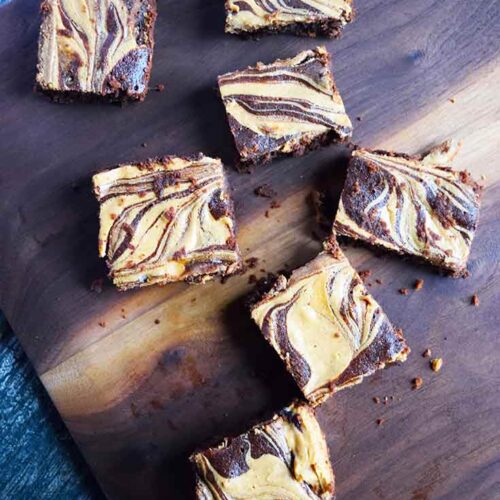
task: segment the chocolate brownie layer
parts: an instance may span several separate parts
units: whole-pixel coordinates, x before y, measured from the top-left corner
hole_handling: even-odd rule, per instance
[[[324,35],[334,37],[339,35],[343,26],[353,19],[352,0],[328,0],[324,1],[310,0],[226,0],[226,32],[236,34],[252,34],[275,33],[288,31],[296,34],[310,36]]]
[[[469,173],[452,170],[449,166],[457,149],[452,143],[446,143],[422,156],[412,156],[384,151],[357,150],[353,154],[334,225],[336,233],[402,253],[422,258],[457,276],[464,276],[467,272],[467,262],[478,221],[481,187],[470,178]]]
[[[358,275],[333,239],[325,243],[325,251],[303,267],[295,271],[288,280],[283,276],[279,277],[276,286],[252,308],[252,316],[266,339],[278,353],[308,400],[313,404],[320,403],[336,390],[361,382],[364,377],[373,373],[387,364],[405,360],[409,350],[401,334],[395,330],[378,304],[366,289]]]
[[[227,438],[218,446],[195,454],[190,458],[196,470],[196,495],[198,499],[215,500],[247,498],[260,499],[285,499],[323,500],[332,499],[334,494],[334,475],[330,464],[326,442],[312,409],[302,403],[295,402],[268,421],[256,426],[246,433],[234,438]]]
[[[305,51],[290,59],[276,61],[268,65],[262,64],[240,71],[223,75],[218,78],[220,92],[225,106],[229,123],[242,166],[265,162],[278,155],[300,155],[312,148],[339,140],[346,140],[352,135],[352,125],[336,87],[329,67],[330,59],[326,49],[320,47],[313,50]]]
[[[235,226],[233,206],[220,160],[201,156],[192,158],[178,157],[167,157],[138,164],[130,164],[96,174],[93,178],[94,190],[100,205],[99,256],[106,257],[112,280],[121,289],[126,289],[183,280],[190,282],[203,282],[216,275],[227,276],[241,269],[241,258],[235,238]]]
[[[95,98],[111,100],[142,100],[147,92],[152,60],[154,42],[153,33],[156,16],[156,0],[42,0],[42,22],[40,30],[38,58],[37,88],[50,96],[55,100],[70,100],[76,98],[90,99]]]

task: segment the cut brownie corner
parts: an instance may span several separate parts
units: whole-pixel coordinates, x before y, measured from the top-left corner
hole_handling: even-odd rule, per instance
[[[314,405],[320,404],[334,392],[359,382],[365,377],[390,364],[404,361],[409,353],[409,349],[401,333],[395,329],[379,305],[368,292],[362,281],[343,253],[335,239],[331,238],[324,244],[324,251],[306,265],[294,271],[289,279],[280,275],[274,287],[251,308],[252,317],[259,327],[264,337],[276,351],[308,401]]]
[[[482,187],[472,179],[468,172],[454,170],[449,166],[457,152],[457,143],[447,142],[422,155],[410,155],[388,151],[359,149],[353,152],[334,224],[336,234],[433,264],[446,274],[456,277],[468,276],[467,263],[478,222]],[[393,221],[409,221],[402,226]]]
[[[279,59],[269,64],[259,63],[255,66],[243,70],[225,74],[218,77],[219,91],[225,108],[229,126],[239,157],[239,166],[247,169],[258,164],[266,163],[279,156],[301,156],[312,150],[329,144],[348,140],[352,134],[352,124],[345,110],[343,102],[337,89],[330,68],[330,56],[323,46],[304,51],[289,59]]]
[[[278,498],[285,494],[290,498],[310,497],[325,500],[333,499],[335,491],[335,480],[329,457],[327,444],[314,412],[309,406],[302,402],[294,401],[289,406],[278,412],[270,419],[254,426],[248,431],[236,437],[226,438],[217,446],[196,452],[189,457],[195,472],[195,486],[196,498],[205,500],[213,497],[212,492],[216,491],[225,498],[238,498],[247,497],[249,491],[254,491],[267,498]]]
[[[180,157],[170,156],[124,165],[98,173],[93,178],[94,191],[100,206],[99,255],[107,260],[110,277],[119,289],[126,290],[155,284],[161,285],[177,281],[185,281],[189,283],[204,283],[219,276],[225,278],[240,271],[243,265],[241,255],[236,241],[236,225],[233,206],[223,168],[220,160],[200,155],[192,157]]]
[[[104,3],[75,0],[74,8],[69,12],[60,2],[53,0],[43,0],[41,11],[42,20],[39,33],[38,58],[35,90],[48,96],[55,102],[92,101],[120,102],[133,101],[142,101],[147,94],[152,62],[154,43],[154,26],[157,13],[155,0],[131,0],[124,3],[122,8],[108,12]],[[115,44],[113,51],[104,50],[110,43]]]

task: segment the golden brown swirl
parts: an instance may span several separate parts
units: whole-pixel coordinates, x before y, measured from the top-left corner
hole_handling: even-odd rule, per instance
[[[422,157],[412,157],[400,154],[364,150],[354,151],[334,226],[337,233],[374,244],[395,251],[421,257],[458,275],[466,273],[467,262],[479,214],[480,187],[472,181],[467,173],[455,171],[448,167],[450,156],[449,144],[445,144]]]
[[[197,479],[196,495],[198,499],[208,500],[279,499],[293,500],[332,499],[334,492],[334,478],[329,459],[327,446],[323,435],[312,409],[302,403],[294,403],[266,422],[256,426],[246,433],[231,439],[226,439],[218,446],[195,454],[190,458],[196,469]]]
[[[204,281],[215,275],[228,275],[238,270],[241,265],[241,259],[235,238],[235,227],[232,203],[229,196],[221,161],[200,155],[196,158],[167,157],[160,160],[152,160],[146,163],[125,165],[95,175],[93,179],[95,193],[100,204],[99,256],[107,258],[112,280],[121,289],[185,280],[195,282]]]
[[[279,354],[306,397],[314,404],[319,403],[335,390],[361,381],[364,376],[368,375],[390,363],[404,360],[409,351],[401,335],[397,333],[378,304],[368,292],[356,272],[335,242],[329,242],[326,250],[308,264],[294,272],[289,280],[281,276],[273,290],[262,299],[252,310],[252,317],[261,329],[264,336]]]
[[[41,88],[47,91],[89,93],[101,95],[114,94],[126,94],[130,97],[140,98],[146,93],[152,57],[153,41],[153,27],[156,14],[156,0],[44,0],[42,7],[42,24],[40,34],[37,82]]]
[[[219,87],[235,142],[242,161],[259,161],[264,157],[279,154],[290,154],[306,147],[317,139],[330,134],[332,139],[345,140],[352,134],[352,124],[346,113],[343,102],[335,86],[329,66],[330,59],[326,49],[321,47],[314,50],[305,51],[290,59],[276,61],[268,65],[260,64],[253,68],[226,74],[219,77]]]
[[[226,32],[232,33],[251,32],[258,31],[264,28],[274,28],[278,29],[299,23],[303,25],[312,25],[316,23],[335,22],[335,26],[343,26],[352,19],[352,0],[226,0],[226,6],[227,15],[226,22]]]

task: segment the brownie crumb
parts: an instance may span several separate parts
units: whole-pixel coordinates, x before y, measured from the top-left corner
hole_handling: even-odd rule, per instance
[[[158,84],[155,86],[155,90],[158,92],[163,92],[165,89],[165,85],[163,84]]]
[[[277,200],[273,200],[270,205],[271,210],[272,209],[276,209],[281,207],[281,205]]]
[[[438,372],[441,370],[443,363],[443,362],[442,358],[435,358],[430,361],[430,366],[433,372]]]
[[[412,389],[414,390],[418,390],[423,384],[423,380],[421,377],[417,377],[413,379],[412,380]]]
[[[385,421],[386,420],[382,418],[378,418],[376,421],[376,424],[379,426],[381,426]]]
[[[132,402],[130,405],[130,409],[133,416],[136,418],[140,416],[140,414],[139,412],[136,404]]]
[[[160,320],[159,319],[155,319],[154,322],[156,325],[160,324]]]
[[[267,198],[271,198],[276,197],[277,193],[271,186],[267,184],[263,184],[263,185],[257,187],[254,191],[255,195],[258,196]]]
[[[455,98],[450,98],[449,101],[450,103],[454,104],[456,102]]]
[[[104,282],[103,278],[97,278],[92,282],[90,286],[90,290],[98,294],[102,293],[103,289],[103,282]]]
[[[415,290],[420,290],[422,289],[424,284],[424,280],[422,279],[417,279],[415,282],[414,286]]]
[[[357,121],[361,122],[362,121],[362,117],[361,116],[357,116],[356,119]]]
[[[147,143],[145,142],[140,145],[144,148],[148,147],[147,146]]]
[[[372,272],[371,270],[363,270],[358,273],[361,279],[364,281],[369,277],[371,276]]]
[[[430,348],[427,348],[422,354],[423,357],[426,358],[430,357],[432,353]]]
[[[373,397],[372,399],[375,404],[379,404],[380,402],[380,398],[378,397]]]
[[[383,283],[381,279],[378,278],[374,281],[378,284],[381,285]]]
[[[265,215],[266,218],[269,218],[270,216],[270,214],[268,210],[266,210],[264,215]]]
[[[405,295],[405,296],[409,294],[409,290],[406,288],[402,288],[398,290],[401,295]]]
[[[257,279],[256,275],[253,274],[248,277],[248,284],[253,284],[257,283]]]
[[[474,294],[471,299],[471,304],[474,306],[479,306],[479,298],[477,294]]]
[[[158,400],[156,399],[154,399],[150,401],[150,403],[151,407],[156,410],[160,410],[164,408],[163,404]]]
[[[106,322],[104,321],[99,321],[98,324],[100,327],[105,328],[106,326]]]
[[[250,257],[245,260],[246,265],[247,263],[248,268],[252,269],[256,267],[256,266],[259,261],[259,259],[255,257]]]

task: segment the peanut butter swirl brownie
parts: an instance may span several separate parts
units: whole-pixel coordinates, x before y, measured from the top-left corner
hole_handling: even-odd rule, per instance
[[[240,163],[245,166],[265,162],[278,155],[301,155],[313,148],[340,140],[347,140],[352,135],[352,124],[346,113],[342,99],[336,88],[330,68],[330,57],[324,47],[319,47],[314,50],[307,50],[290,59],[278,60],[271,64],[259,64],[255,67],[223,75],[218,78],[220,92],[225,106],[228,120],[240,158]]]
[[[226,0],[226,32],[236,34],[255,33],[253,34],[288,32],[300,35],[313,36],[322,35],[332,37],[340,35],[343,26],[353,19],[352,0]]]
[[[456,144],[446,143],[420,157],[382,151],[357,150],[353,153],[334,226],[337,233],[394,251],[422,258],[457,277],[467,275],[467,263],[476,227],[478,223],[481,187],[471,179],[468,173],[452,170],[449,166],[456,151]]]
[[[293,272],[290,279],[280,276],[275,287],[252,308],[252,316],[266,339],[278,353],[308,400],[313,404],[320,403],[336,390],[361,382],[364,377],[373,373],[387,364],[406,360],[409,350],[401,333],[394,328],[378,304],[366,289],[358,275],[332,237],[325,245],[325,251],[303,267]]]
[[[274,416],[271,420],[256,426],[246,433],[234,438],[227,438],[218,446],[195,454],[190,458],[196,470],[196,495],[199,500],[262,499],[326,500],[334,497],[334,475],[330,464],[326,442],[312,409],[303,403],[295,402]]]
[[[99,255],[107,259],[111,277],[116,286],[123,290],[131,288],[183,280],[190,282],[204,282],[216,275],[227,276],[239,270],[241,266],[241,258],[235,237],[233,206],[220,160],[201,155],[193,158],[177,157],[167,157],[138,164],[122,165],[117,168],[96,174],[93,178],[94,190],[100,205]]]
[[[152,60],[154,42],[153,33],[156,16],[156,0],[42,0],[42,22],[40,31],[38,61],[37,86],[40,90],[57,100],[66,100],[74,97],[81,98],[97,97],[112,100],[142,100],[147,92]]]

